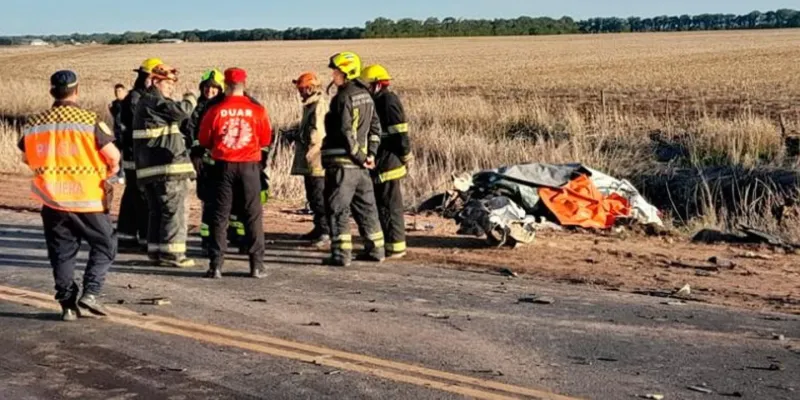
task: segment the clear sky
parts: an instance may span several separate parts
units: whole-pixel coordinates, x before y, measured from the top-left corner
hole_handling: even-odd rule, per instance
[[[579,19],[597,16],[645,16],[712,13],[745,13],[755,10],[766,11],[781,8],[800,8],[799,0],[514,0],[379,0],[357,1],[321,0],[30,0],[0,0],[0,35],[55,34],[139,31],[210,29],[239,29],[264,28],[283,29],[296,26],[317,28],[324,27],[363,26],[366,21],[381,16],[396,19],[407,17],[422,19],[429,17],[490,18],[516,17],[521,15],[560,17],[566,15]]]

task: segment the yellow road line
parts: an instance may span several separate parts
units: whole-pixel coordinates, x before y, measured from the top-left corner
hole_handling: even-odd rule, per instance
[[[544,390],[523,387],[430,369],[413,365],[286,340],[268,336],[249,333],[167,317],[149,315],[145,316],[124,308],[108,307],[111,314],[106,320],[115,323],[161,333],[169,334],[224,346],[235,347],[274,356],[366,374],[382,378],[476,398],[490,400],[503,400],[523,397],[546,400],[576,400],[574,398],[551,393]],[[52,296],[36,292],[0,285],[0,299],[44,309],[60,310],[60,306],[52,300]]]

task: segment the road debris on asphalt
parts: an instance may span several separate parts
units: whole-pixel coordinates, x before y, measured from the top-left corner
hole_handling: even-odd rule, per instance
[[[704,385],[698,385],[696,386],[691,386],[687,387],[687,389],[693,391],[706,394],[712,394],[715,392]]]
[[[267,303],[267,300],[263,298],[257,298],[249,300],[250,302],[263,303]]]
[[[444,314],[438,313],[427,313],[423,316],[430,318],[442,320],[445,320],[450,318],[450,316]]]
[[[518,299],[518,303],[529,303],[534,304],[549,305],[554,303],[555,301],[552,297],[540,296],[533,295],[529,296],[522,297]]]
[[[774,257],[767,255],[757,253],[750,251],[743,253],[739,253],[734,257],[748,259],[765,260],[769,261],[774,259]]]
[[[160,371],[165,372],[169,371],[170,372],[184,372],[188,370],[185,368],[166,367],[162,367],[161,366]]]
[[[647,394],[643,395],[638,396],[643,399],[652,400],[664,400],[665,396],[661,394]]]
[[[304,326],[317,327],[323,326],[322,325],[322,324],[318,322],[313,321],[305,324],[304,325]]]
[[[773,339],[777,341],[781,341],[781,342],[786,340],[785,336],[782,334],[773,334]]]
[[[705,263],[690,261],[677,260],[673,260],[668,263],[668,267],[673,267],[690,269],[701,270],[711,272],[718,272],[720,269],[720,267],[715,265],[708,265]]]
[[[483,374],[495,376],[504,376],[504,374],[502,371],[489,369],[485,369],[481,370],[471,370],[470,372],[478,374]]]
[[[150,305],[159,306],[168,305],[172,304],[170,299],[169,299],[165,297],[158,297],[156,298],[152,298],[144,299],[140,300],[139,304],[146,305]]]
[[[772,371],[782,371],[786,368],[782,365],[774,363],[773,363],[766,367],[758,366],[748,366],[745,368],[751,370]]]
[[[676,297],[687,297],[691,296],[691,287],[689,284],[685,284],[683,287],[678,290],[675,294]]]
[[[714,256],[709,259],[709,263],[713,264],[721,268],[722,269],[734,269],[736,265],[732,260],[731,260],[716,256]]]
[[[504,276],[513,277],[518,277],[518,273],[517,273],[512,270],[508,268],[500,268],[502,269],[498,270],[499,273]]]

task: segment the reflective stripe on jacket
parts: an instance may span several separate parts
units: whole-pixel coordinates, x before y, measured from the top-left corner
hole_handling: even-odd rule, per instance
[[[193,99],[188,99],[178,102],[163,96],[155,86],[151,86],[144,93],[137,105],[133,123],[132,137],[133,141],[138,183],[144,184],[154,181],[190,179],[196,175],[188,153],[188,147],[191,143],[191,138],[184,135],[180,129],[180,124],[190,116],[196,103]]]
[[[106,180],[108,173],[108,167],[98,148],[97,135],[108,135],[104,142],[113,142],[113,134],[103,121],[99,121],[96,114],[73,105],[58,106],[28,119],[23,131],[24,148],[28,164],[35,174],[31,186],[32,196],[46,206],[58,210],[81,213],[102,212],[106,210]]]
[[[329,111],[325,117],[325,127],[326,135],[322,144],[322,162],[324,168],[340,167],[353,168],[362,168],[368,156],[374,156],[377,152],[380,141],[381,128],[379,119],[375,111],[375,104],[364,83],[359,80],[354,80],[347,83],[338,89],[336,96],[331,101]]]
[[[409,125],[406,118],[403,106],[398,96],[387,87],[374,96],[376,108],[381,124],[383,132],[380,145],[376,159],[376,168],[373,172],[374,179],[380,183],[403,178],[408,174],[406,165],[412,157],[409,134]]]

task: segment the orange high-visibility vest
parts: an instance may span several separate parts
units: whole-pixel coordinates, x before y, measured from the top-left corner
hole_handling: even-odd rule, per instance
[[[26,157],[29,165],[35,174],[31,188],[33,197],[47,207],[63,211],[84,213],[105,211],[105,180],[108,174],[108,168],[96,144],[95,129],[104,129],[104,122],[99,122],[96,114],[71,105],[58,106],[30,118],[23,131]]]

